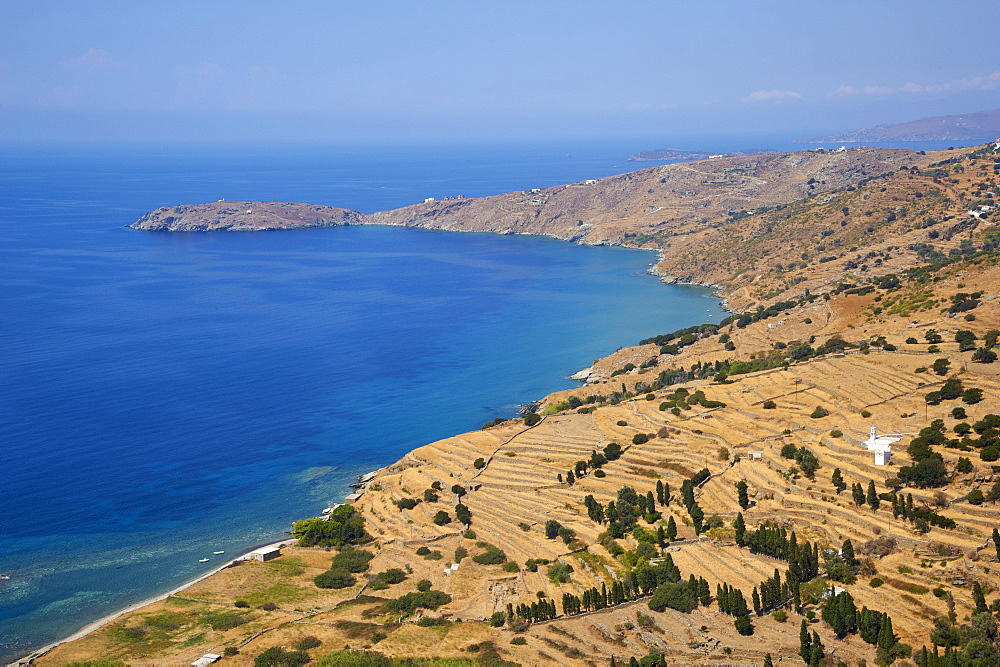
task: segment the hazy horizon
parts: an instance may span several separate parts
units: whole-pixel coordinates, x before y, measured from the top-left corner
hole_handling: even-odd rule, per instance
[[[336,141],[523,140],[592,137],[620,138],[744,132],[805,136],[1000,107],[1000,48],[993,39],[975,39],[975,29],[994,12],[993,2],[967,0],[953,3],[849,2],[820,6],[778,1],[762,7],[734,1],[689,5],[642,0],[613,8],[593,1],[470,5],[450,0],[430,3],[384,2],[355,5],[303,1],[281,9],[232,2],[137,5],[100,1],[81,4],[58,0],[9,6],[0,47],[0,141]],[[956,49],[953,34],[970,33]]]

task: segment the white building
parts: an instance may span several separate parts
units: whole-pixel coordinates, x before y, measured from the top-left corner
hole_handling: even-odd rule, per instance
[[[902,439],[898,434],[888,434],[878,435],[876,426],[873,424],[870,430],[870,437],[863,443],[869,451],[875,452],[875,457],[874,461],[876,465],[887,465],[891,456],[891,445]]]
[[[254,560],[262,562],[268,561],[281,556],[280,547],[276,546],[268,546],[257,549],[246,556],[251,560]]]

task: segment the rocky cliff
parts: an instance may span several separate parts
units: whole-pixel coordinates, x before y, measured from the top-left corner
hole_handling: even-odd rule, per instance
[[[332,226],[360,223],[364,215],[354,210],[307,204],[264,202],[240,202],[220,200],[212,203],[162,207],[146,214],[129,227],[146,231],[260,231]]]

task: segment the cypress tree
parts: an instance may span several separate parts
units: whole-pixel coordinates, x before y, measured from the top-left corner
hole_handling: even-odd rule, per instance
[[[865,496],[864,491],[860,483],[853,483],[852,486],[852,497],[855,504],[859,507],[864,504],[865,500]]]
[[[657,502],[661,505],[665,504],[663,497],[664,488],[662,480],[658,480],[656,486],[656,496]]]
[[[894,647],[897,642],[893,630],[891,617],[886,614],[884,618],[879,631],[877,643],[878,647],[888,652]]]
[[[574,474],[572,470],[571,470],[567,472],[566,478],[566,482],[569,486],[573,486],[574,482],[575,482],[575,478]]]
[[[670,487],[668,482],[663,482],[663,502],[662,504],[666,506],[670,504],[671,500],[671,492]]]
[[[761,615],[761,600],[758,591],[757,587],[754,587],[752,594],[752,602],[755,614],[759,617]]]
[[[975,613],[980,613],[989,611],[985,598],[981,584],[978,581],[974,583],[973,590],[973,597],[975,605]]]
[[[766,653],[763,665],[763,667],[773,667],[773,665],[772,658],[770,653]]]
[[[849,538],[844,540],[841,551],[842,556],[846,564],[853,569],[857,563],[852,541]]]
[[[876,511],[879,509],[880,499],[877,493],[874,481],[870,480],[868,485],[866,497],[867,503]]]
[[[735,540],[738,546],[743,547],[746,542],[746,527],[742,513],[738,513],[733,523]]]
[[[835,488],[838,494],[842,492],[846,487],[846,483],[843,478],[840,468],[835,468],[832,474],[831,480],[832,484]]]
[[[667,526],[665,532],[665,536],[668,542],[676,539],[677,533],[677,528],[675,520],[673,516],[670,516],[668,520]]]
[[[992,533],[992,539],[994,543],[998,559],[1000,559],[1000,530],[995,527]]]
[[[657,543],[661,548],[665,545],[666,541],[666,535],[664,529],[662,525],[657,527]]]
[[[699,603],[703,606],[709,606],[711,602],[710,588],[706,578],[700,578],[698,584]]]
[[[647,492],[646,499],[646,514],[651,514],[655,513],[655,506],[654,502],[653,493],[651,492]]]
[[[825,648],[821,641],[817,632],[812,632],[812,638],[809,662],[810,667],[819,667],[825,654]]]
[[[746,480],[742,479],[736,484],[738,495],[738,503],[742,509],[747,509],[750,505],[748,495],[748,486]]]
[[[806,619],[802,619],[800,629],[800,649],[799,653],[804,662],[809,662],[811,655],[811,640]]]

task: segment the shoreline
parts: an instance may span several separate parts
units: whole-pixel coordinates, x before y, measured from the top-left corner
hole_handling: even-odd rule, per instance
[[[252,548],[216,567],[163,593],[141,600],[102,617],[84,626],[67,637],[48,644],[13,662],[8,663],[8,667],[20,667],[30,665],[35,661],[61,645],[81,638],[105,626],[123,616],[138,610],[149,605],[166,599],[230,567],[235,563],[242,560],[250,553],[258,549],[276,546],[287,546],[298,541],[293,538],[286,538],[281,540]]]
[[[67,636],[34,650],[30,653],[7,664],[7,667],[26,667],[60,646],[82,638],[126,615],[168,598],[230,567],[257,549],[274,546],[286,546],[298,542],[293,537],[249,548],[241,554],[192,579],[188,580],[165,592],[147,598],[119,609],[89,623]],[[657,253],[657,260],[646,272],[664,285],[695,287],[705,288],[711,291],[710,297],[717,300],[723,312],[733,312],[726,299],[719,294],[725,289],[722,285],[658,273],[654,268],[662,257],[662,250],[638,247],[619,242],[594,244],[548,234],[526,233],[517,234],[543,237],[576,245],[598,245]],[[393,461],[364,474],[358,475],[355,482],[348,485],[350,491],[341,503],[332,503],[324,510],[319,518],[327,517],[330,511],[342,504],[356,502],[361,495],[367,492],[369,485],[376,475],[410,454],[414,450],[409,450]],[[588,367],[564,378],[587,384],[587,379],[578,378],[592,367]],[[496,235],[505,235],[501,232],[489,231],[488,232],[427,229],[427,231],[444,231],[450,233],[482,233]],[[538,406],[548,393],[540,399],[523,404],[518,412],[519,417],[523,409]],[[379,226],[394,227],[399,226],[380,222]],[[627,343],[623,348],[637,343]]]

